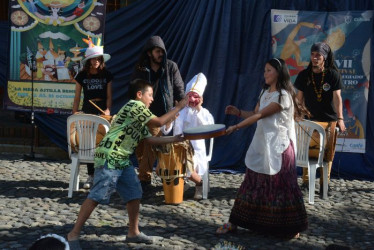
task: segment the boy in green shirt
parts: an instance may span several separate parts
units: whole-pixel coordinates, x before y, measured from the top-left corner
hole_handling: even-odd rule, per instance
[[[126,238],[126,242],[144,243],[152,243],[154,239],[140,232],[138,226],[139,208],[142,195],[141,185],[134,168],[129,158],[134,151],[140,140],[143,139],[152,144],[162,144],[166,143],[179,142],[185,139],[179,135],[171,137],[152,137],[146,125],[156,126],[160,127],[175,118],[178,112],[186,106],[187,102],[186,98],[177,103],[174,109],[170,111],[161,117],[157,117],[150,112],[149,107],[153,100],[153,90],[150,84],[146,81],[140,79],[136,79],[130,83],[129,90],[130,101],[124,105],[118,113],[110,129],[100,143],[95,153],[95,171],[94,184],[87,198],[82,205],[76,222],[73,228],[67,236],[69,244],[71,248],[79,249],[79,236],[82,228],[85,222],[98,204],[108,204],[111,194],[117,191],[126,204],[129,218],[129,230]]]

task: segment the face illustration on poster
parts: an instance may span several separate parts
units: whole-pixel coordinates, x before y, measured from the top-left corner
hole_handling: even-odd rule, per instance
[[[28,0],[28,10],[37,17],[41,19],[46,24],[57,26],[62,24],[65,22],[71,21],[78,17],[82,15],[86,6],[84,1],[81,1],[77,6],[72,14],[68,16],[63,16],[62,13],[63,8],[65,8],[75,4],[75,0],[39,0],[41,4],[48,8],[50,13],[49,15],[44,14],[38,11],[36,4],[37,2],[32,0]]]

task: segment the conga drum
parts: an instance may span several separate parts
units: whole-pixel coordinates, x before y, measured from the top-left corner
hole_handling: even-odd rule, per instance
[[[324,161],[328,162],[332,162],[334,157],[336,144],[337,134],[335,130],[336,126],[336,122],[335,121],[331,122],[321,122],[313,121],[315,122],[322,126],[325,130],[326,135],[325,148],[324,157]],[[312,158],[317,158],[318,160],[320,142],[319,133],[316,131],[314,131],[311,138],[309,148],[309,157]]]
[[[70,142],[71,148],[73,152],[78,153],[79,149],[79,137],[77,131],[75,122],[73,122],[70,126]],[[105,135],[106,133],[106,131],[103,125],[99,124],[96,135],[96,147],[97,147]],[[108,119],[111,119],[111,116],[106,116],[106,118],[102,116],[99,116],[104,118],[109,121],[111,121]]]
[[[185,141],[184,142],[172,143],[156,146],[152,148],[156,152],[158,160],[158,164],[156,170],[156,174],[162,179],[165,198],[165,204],[179,204],[183,202],[184,180],[183,180],[186,174],[187,155],[187,151],[189,147],[189,142]]]

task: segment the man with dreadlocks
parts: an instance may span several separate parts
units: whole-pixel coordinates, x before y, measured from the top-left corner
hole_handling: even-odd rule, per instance
[[[325,128],[326,132],[327,141],[325,149],[324,161],[328,161],[328,180],[330,180],[331,167],[335,152],[336,135],[335,130],[336,124],[342,133],[345,131],[345,127],[343,115],[343,107],[341,95],[342,82],[340,74],[334,63],[334,57],[330,47],[327,43],[320,42],[312,45],[311,50],[311,57],[310,62],[307,68],[299,73],[295,82],[295,86],[298,90],[297,97],[298,100],[305,103],[305,105],[311,114],[311,120],[319,122]],[[303,168],[303,187],[308,186],[308,170]],[[323,193],[323,176],[321,170],[320,187],[320,197]],[[317,155],[313,152],[320,150],[310,148],[310,157]],[[317,139],[313,136],[311,143],[315,143]]]

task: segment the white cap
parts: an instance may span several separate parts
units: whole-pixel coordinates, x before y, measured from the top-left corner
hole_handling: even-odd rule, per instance
[[[204,95],[203,94],[207,84],[207,80],[204,74],[203,73],[199,73],[193,77],[188,83],[186,86],[186,93],[190,92],[194,92],[198,94],[199,94],[200,97]]]
[[[82,64],[83,63],[88,60],[92,58],[99,57],[99,56],[103,56],[104,60],[105,63],[107,61],[112,57],[108,54],[104,54],[103,51],[103,47],[101,46],[95,46],[93,47],[88,47],[85,52],[85,58],[82,60]]]

